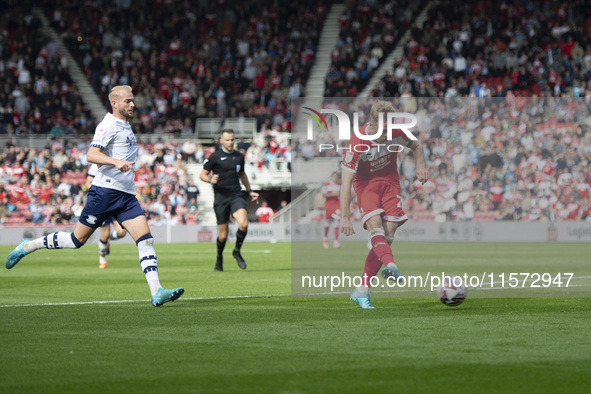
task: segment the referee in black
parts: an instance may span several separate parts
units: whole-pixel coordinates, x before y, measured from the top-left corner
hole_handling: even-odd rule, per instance
[[[228,234],[228,224],[231,213],[239,227],[236,236],[236,243],[233,255],[241,269],[246,269],[246,262],[242,257],[240,251],[247,233],[248,225],[246,202],[240,187],[241,180],[253,201],[258,200],[259,194],[251,190],[249,181],[244,169],[245,160],[244,155],[234,149],[235,138],[233,129],[224,129],[221,133],[220,142],[221,146],[205,160],[203,169],[200,175],[200,180],[213,184],[214,194],[214,208],[218,225],[217,252],[215,271],[223,271],[223,254]]]

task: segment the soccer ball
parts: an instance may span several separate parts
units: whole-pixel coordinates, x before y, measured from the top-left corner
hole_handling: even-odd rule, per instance
[[[453,277],[447,276],[443,278],[442,284],[437,288],[437,294],[442,303],[449,306],[455,306],[459,305],[464,302],[467,296],[467,289],[461,277],[457,276]]]

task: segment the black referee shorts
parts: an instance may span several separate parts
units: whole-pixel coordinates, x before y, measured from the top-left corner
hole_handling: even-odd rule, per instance
[[[231,214],[242,208],[246,210],[247,208],[246,202],[242,192],[237,193],[228,195],[216,193],[214,201],[214,209],[218,225],[224,224],[229,222],[230,214]]]

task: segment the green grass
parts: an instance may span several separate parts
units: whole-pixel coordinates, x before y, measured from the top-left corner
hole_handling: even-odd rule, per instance
[[[379,282],[371,297],[390,297],[433,298],[432,287],[436,288],[441,277],[451,275],[466,276],[475,288],[468,290],[471,298],[496,298],[519,297],[523,298],[576,297],[591,297],[591,245],[583,243],[501,243],[426,243],[397,242],[393,244],[394,257],[402,272],[407,278],[416,277],[401,289],[390,286],[378,275]],[[331,284],[338,285],[337,279],[359,277],[363,271],[363,264],[368,252],[364,242],[343,242],[340,249],[324,249],[320,243],[294,243],[292,250],[292,287],[294,294],[335,296],[334,292],[347,295],[350,291],[349,280],[344,281],[345,285],[331,288]],[[335,277],[334,281],[329,280],[328,286],[318,286],[322,283],[320,277]],[[308,285],[312,282],[308,277],[316,279],[316,287]],[[423,280],[423,287],[411,286]],[[478,282],[484,282],[483,286],[478,287]]]
[[[112,243],[108,269],[98,269],[96,246],[90,245],[80,250],[40,251],[27,257],[12,270],[0,271],[0,393],[85,393],[90,392],[127,393],[232,393],[457,392],[565,392],[587,392],[591,384],[591,300],[587,298],[470,298],[458,308],[447,308],[434,298],[374,298],[375,310],[361,310],[345,298],[290,298],[290,244],[246,243],[243,254],[249,265],[247,271],[239,271],[227,247],[224,273],[213,273],[214,244],[157,244],[160,278],[165,287],[185,286],[186,292],[180,300],[155,309],[150,303],[147,285],[138,265],[136,246]],[[579,248],[569,244],[433,244],[402,243],[396,246],[396,260],[410,267],[410,261],[434,270],[455,261],[462,270],[471,262],[495,261],[501,269],[515,268],[514,263],[532,264],[558,254],[575,267],[588,268],[589,245]],[[309,245],[310,262],[333,264],[339,251],[315,250]],[[342,250],[350,254],[360,246],[345,245]],[[1,246],[0,254],[5,257],[12,247]]]

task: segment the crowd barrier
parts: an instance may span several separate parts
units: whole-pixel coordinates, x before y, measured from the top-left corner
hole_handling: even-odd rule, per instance
[[[400,227],[396,234],[396,242],[404,241],[417,242],[573,242],[580,243],[591,242],[591,222],[571,221],[573,222],[448,222],[444,223],[424,222],[410,222]],[[248,242],[312,242],[322,240],[324,232],[322,223],[304,224],[276,223],[250,223],[248,233]],[[157,242],[176,243],[205,242],[214,242],[217,237],[217,226],[187,225],[185,226],[153,226],[151,230]],[[69,226],[25,227],[0,227],[0,245],[16,245],[24,238],[35,238],[57,231],[73,231],[74,226]],[[342,236],[340,241],[367,241],[367,232],[360,228],[360,224],[356,223],[356,233],[349,237]],[[236,225],[230,227],[229,242],[235,241]],[[131,236],[127,236],[116,243],[133,243]],[[90,238],[89,243],[97,243],[99,231]],[[330,234],[332,240],[332,230]]]

